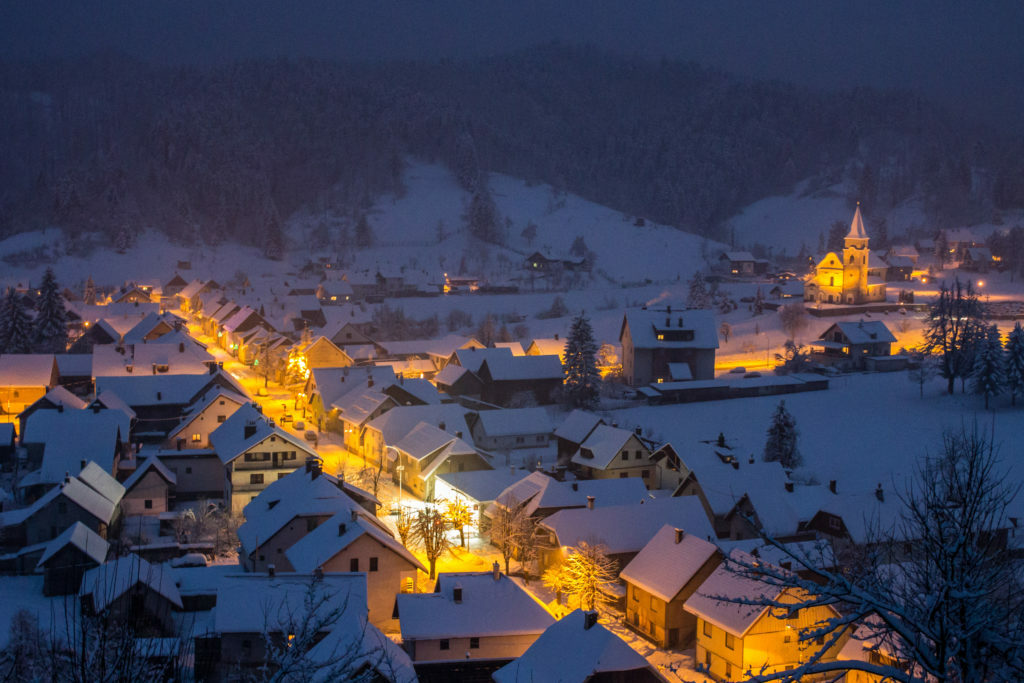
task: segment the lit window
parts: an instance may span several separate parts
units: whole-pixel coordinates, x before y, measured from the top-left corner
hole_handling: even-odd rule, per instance
[[[191,437],[192,442],[199,442],[203,439],[201,433],[193,433]]]

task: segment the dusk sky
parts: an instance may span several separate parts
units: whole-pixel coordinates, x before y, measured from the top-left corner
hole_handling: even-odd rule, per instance
[[[472,57],[515,50],[550,41],[589,44],[624,53],[696,60],[740,75],[779,79],[826,88],[862,85],[914,88],[935,100],[992,122],[1010,123],[1024,104],[1024,3],[1010,1],[975,3],[940,1],[919,3],[872,0],[846,3],[793,1],[752,3],[730,1],[701,3],[654,0],[620,2],[571,0],[510,2],[441,0],[434,2],[326,2],[282,3],[259,0],[213,3],[188,0],[178,2],[119,0],[94,2],[68,1],[6,4],[0,11],[0,56],[27,57],[76,54],[107,48],[154,60],[203,62],[262,56],[301,56],[384,59]]]

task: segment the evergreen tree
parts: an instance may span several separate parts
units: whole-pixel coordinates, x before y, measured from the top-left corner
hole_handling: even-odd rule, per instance
[[[12,287],[7,290],[0,312],[0,353],[10,353],[14,354],[31,353],[32,349],[32,325],[31,320],[22,303],[20,295]]]
[[[584,408],[593,408],[598,403],[598,390],[600,382],[600,376],[597,366],[598,345],[595,340],[592,327],[588,319],[582,313],[574,319],[565,347],[565,368],[566,378],[565,382],[567,399],[574,406]]]
[[[753,315],[762,315],[764,308],[764,298],[761,287],[758,285],[752,308]]]
[[[989,399],[1002,393],[1006,383],[1003,346],[998,327],[993,324],[987,328],[985,337],[977,346],[972,377],[972,390],[976,393],[984,396],[986,410],[989,406]]]
[[[40,289],[40,293],[37,305],[37,314],[34,326],[34,346],[38,352],[62,353],[66,351],[68,342],[66,309],[63,296],[51,268],[46,269]]]
[[[365,214],[361,214],[354,231],[354,240],[357,247],[363,248],[372,246],[374,241],[374,237]]]
[[[496,243],[501,243],[497,210],[489,191],[483,184],[473,195],[466,217],[469,230],[472,235],[485,242]]]
[[[687,307],[693,309],[708,309],[711,305],[711,299],[704,279],[700,271],[697,271],[689,282],[689,289],[687,301]]]
[[[96,305],[96,289],[91,274],[88,278],[84,288],[83,297],[83,302],[87,305]]]
[[[263,253],[266,258],[274,260],[283,260],[285,249],[284,237],[281,225],[276,215],[272,215],[268,220],[264,228],[263,245]]]
[[[117,233],[115,237],[115,248],[118,253],[124,254],[130,246],[131,240],[130,234],[126,226],[122,226]]]
[[[785,408],[784,401],[780,401],[773,416],[772,423],[767,432],[767,438],[764,451],[764,461],[769,462],[779,461],[785,469],[791,470],[801,465],[802,459],[797,447],[798,432],[794,418]]]
[[[1024,329],[1018,321],[1008,336],[1005,352],[1005,386],[1011,397],[1011,404],[1015,405],[1016,397],[1024,392]]]
[[[577,257],[582,258],[588,253],[588,248],[582,235],[577,235],[570,248],[570,254]]]

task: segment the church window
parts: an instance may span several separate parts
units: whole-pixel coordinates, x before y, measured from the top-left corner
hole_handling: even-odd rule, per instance
[[[830,276],[829,281],[829,286],[834,286],[834,276]]]
[[[850,254],[849,257],[849,263],[853,263],[854,258],[852,254]]]

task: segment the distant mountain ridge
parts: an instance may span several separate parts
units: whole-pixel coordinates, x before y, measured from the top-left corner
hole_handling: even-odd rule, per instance
[[[182,244],[232,240],[279,249],[283,221],[297,211],[331,210],[355,226],[379,195],[400,192],[406,155],[446,163],[459,177],[485,170],[542,182],[626,213],[728,241],[727,219],[758,199],[791,192],[797,181],[848,187],[870,217],[914,199],[936,227],[991,220],[995,212],[1024,208],[1024,147],[1022,141],[958,119],[912,94],[859,89],[828,94],[785,84],[746,81],[692,64],[624,58],[589,49],[552,46],[475,62],[365,64],[315,61],[265,61],[204,68],[154,66],[109,53],[75,61],[0,65],[0,146],[0,235],[54,225],[71,232],[102,230],[112,235],[154,224]]]

